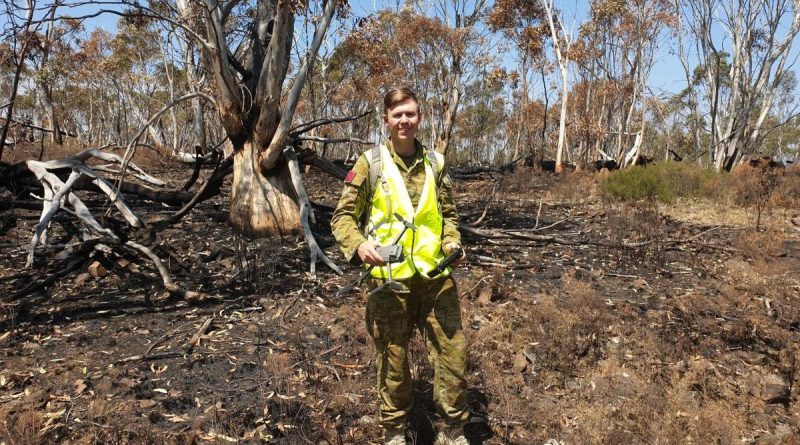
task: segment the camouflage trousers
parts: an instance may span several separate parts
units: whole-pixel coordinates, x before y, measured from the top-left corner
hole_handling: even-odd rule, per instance
[[[429,280],[416,275],[410,279],[402,281],[410,288],[410,293],[397,294],[387,290],[370,296],[367,303],[366,316],[367,328],[374,341],[377,351],[377,386],[380,403],[381,425],[387,429],[403,428],[413,403],[413,381],[410,373],[407,349],[414,327],[419,330],[427,348],[428,358],[434,370],[433,397],[438,415],[455,426],[467,422],[469,413],[466,396],[466,340],[462,329],[459,298],[453,277],[447,277]]]

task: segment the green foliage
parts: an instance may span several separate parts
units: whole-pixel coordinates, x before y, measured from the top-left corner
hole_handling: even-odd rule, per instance
[[[720,185],[723,180],[723,174],[689,163],[668,161],[644,166],[637,166],[616,171],[609,175],[601,184],[600,189],[606,197],[624,200],[656,200],[667,203],[682,197],[698,197],[715,198],[719,195]]]

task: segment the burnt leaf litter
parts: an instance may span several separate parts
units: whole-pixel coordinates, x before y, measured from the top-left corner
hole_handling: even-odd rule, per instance
[[[657,443],[787,443],[798,438],[798,328],[800,324],[799,234],[782,224],[782,209],[772,212],[773,225],[760,233],[747,224],[710,223],[680,217],[654,204],[622,204],[597,198],[594,175],[573,173],[562,179],[546,173],[518,172],[506,176],[457,178],[456,189],[469,261],[455,272],[462,296],[464,328],[470,342],[470,402],[476,414],[467,428],[471,443],[502,444]],[[181,222],[158,233],[149,243],[181,286],[213,297],[195,305],[167,294],[153,265],[129,252],[102,248],[75,264],[42,251],[29,271],[22,268],[38,212],[19,208],[3,213],[0,325],[0,438],[7,443],[189,443],[378,444],[383,436],[376,422],[373,347],[364,326],[364,294],[356,291],[337,299],[334,292],[358,276],[359,269],[347,266],[343,277],[320,265],[316,277],[309,276],[308,254],[302,236],[257,241],[234,236],[227,225],[227,193],[198,205]],[[409,443],[429,444],[439,423],[433,416],[430,369],[419,336],[412,339],[412,371],[417,378],[417,402],[410,420]],[[305,182],[312,200],[319,204],[314,232],[322,248],[344,266],[328,226],[341,183],[312,169]],[[75,232],[75,220],[60,212],[51,227],[50,243],[67,244]],[[130,206],[145,219],[170,214],[172,209],[131,198]],[[58,280],[17,300],[7,297],[54,274]],[[186,171],[164,170],[161,177],[179,185]],[[92,209],[108,204],[89,194],[82,196]],[[100,222],[110,226],[123,223],[111,212]]]

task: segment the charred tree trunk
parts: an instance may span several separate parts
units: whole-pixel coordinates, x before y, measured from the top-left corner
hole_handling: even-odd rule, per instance
[[[238,147],[234,146],[234,162],[229,223],[236,232],[249,236],[287,235],[300,231],[299,208],[296,201],[297,197],[294,191],[288,167],[283,161],[269,172],[263,172],[260,166],[258,149],[252,142],[248,141]]]

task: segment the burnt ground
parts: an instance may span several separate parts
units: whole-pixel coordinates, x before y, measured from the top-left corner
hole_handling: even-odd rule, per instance
[[[456,272],[462,298],[464,328],[470,343],[470,402],[477,413],[468,433],[473,444],[793,443],[798,440],[798,329],[800,325],[800,235],[789,222],[798,209],[771,209],[763,231],[754,231],[751,212],[722,203],[682,202],[668,205],[614,203],[597,198],[595,175],[571,174],[562,179],[525,170],[502,178],[456,181],[457,199],[464,224],[481,219],[477,228],[496,237],[464,234],[470,260]],[[39,251],[34,269],[22,270],[37,212],[20,209],[3,212],[0,263],[0,439],[6,443],[193,443],[380,444],[372,346],[364,327],[364,297],[356,292],[338,299],[333,293],[360,272],[349,266],[342,278],[320,264],[316,278],[308,274],[307,251],[300,237],[255,241],[235,237],[226,225],[227,194],[203,203],[152,243],[180,285],[216,297],[206,303],[192,304],[167,296],[151,264],[129,251],[95,252],[92,258],[45,290],[12,301],[9,296],[60,265],[51,255]],[[412,340],[412,369],[418,380],[410,443],[430,444],[433,427],[430,381],[432,373],[418,337]],[[312,172],[306,184],[314,201],[335,205],[340,183]],[[344,264],[327,227],[331,211],[317,210],[317,239],[338,264]],[[62,212],[53,224],[50,242],[64,244],[75,227],[71,216]],[[174,210],[132,199],[132,208],[145,218],[166,215]],[[188,167],[160,166],[160,173],[179,185],[189,173]],[[97,216],[103,215],[106,201],[82,194]],[[191,340],[209,319],[208,328],[194,345]],[[115,225],[117,218],[112,212],[103,222]]]

